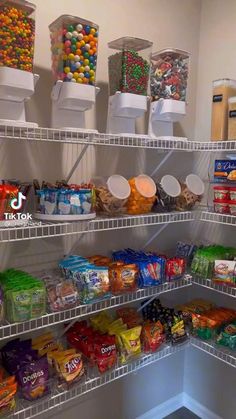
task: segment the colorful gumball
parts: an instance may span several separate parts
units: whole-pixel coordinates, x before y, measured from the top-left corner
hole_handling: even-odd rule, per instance
[[[63,16],[50,25],[51,37],[52,67],[55,80],[62,80],[66,82],[95,85],[95,70],[97,47],[97,28],[93,25],[89,23],[80,23],[80,18],[73,17],[70,24],[70,19]],[[5,48],[6,39],[2,39]],[[6,60],[9,59],[6,53]],[[1,34],[1,24],[0,26],[0,36]],[[19,49],[19,55],[22,53]],[[1,54],[0,56],[0,64],[1,62]]]

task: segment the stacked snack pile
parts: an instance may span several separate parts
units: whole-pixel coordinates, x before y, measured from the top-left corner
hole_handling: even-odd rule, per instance
[[[182,311],[185,322],[190,326],[193,335],[205,340],[214,340],[216,344],[227,347],[232,350],[236,350],[236,311],[228,308],[215,306],[214,303],[203,300],[194,300],[179,306],[176,308]]]
[[[64,181],[58,181],[54,184],[47,182],[43,182],[41,187],[41,189],[37,180],[34,181],[35,190],[39,203],[38,210],[40,214],[53,215],[84,215],[93,213],[95,204],[95,194],[93,185],[89,184],[68,184]]]
[[[51,35],[52,69],[55,81],[60,80],[67,82],[71,82],[88,85],[95,85],[97,57],[98,29],[97,25],[87,22],[80,18],[68,16],[68,17],[63,16],[50,25]]]
[[[186,94],[188,75],[188,65],[189,55],[182,51],[167,49],[153,55],[151,69],[150,83],[151,93],[152,100],[155,101],[161,99],[171,99],[185,101],[186,99]]]
[[[214,211],[221,214],[227,214],[236,215],[236,158],[229,160],[215,160],[214,177],[215,182],[220,184],[214,187],[214,202],[213,200],[214,207]]]
[[[213,283],[236,287],[236,249],[234,248],[220,246],[216,246],[211,246],[203,247],[197,250],[192,261],[191,270],[193,274],[196,274],[204,278],[212,279]]]
[[[0,66],[4,66],[25,71],[33,72],[34,45],[35,33],[35,22],[31,15],[35,8],[35,6],[28,3],[27,7],[19,2],[11,1],[4,1],[0,6]]]

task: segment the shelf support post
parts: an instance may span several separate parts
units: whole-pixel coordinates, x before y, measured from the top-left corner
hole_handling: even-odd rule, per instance
[[[68,183],[73,175],[79,164],[86,152],[89,146],[89,144],[86,144],[83,148],[78,157],[71,170],[67,176],[66,179],[65,179],[67,183]]]

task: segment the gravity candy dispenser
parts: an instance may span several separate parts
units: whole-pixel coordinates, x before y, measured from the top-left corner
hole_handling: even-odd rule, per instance
[[[173,123],[178,121],[186,114],[186,97],[189,68],[189,53],[178,49],[169,48],[160,51],[153,54],[151,60],[150,88],[151,94],[151,98],[149,124],[149,134],[154,137],[162,135],[167,136],[173,136]]]
[[[62,15],[49,26],[51,37],[52,71],[55,84],[52,91],[52,127],[57,128],[66,128],[80,130],[85,130],[85,111],[91,108],[95,104],[96,93],[100,90],[95,86],[96,76],[98,35],[98,25],[78,17],[67,15]],[[86,130],[92,132],[95,130]]]
[[[107,132],[112,133],[135,134],[135,120],[147,111],[147,98],[149,85],[150,65],[150,59],[152,43],[146,40],[130,37],[123,37],[108,43],[109,48],[114,50],[113,54],[109,56],[108,60],[109,78],[109,105],[107,125]]]
[[[35,86],[39,76],[33,74],[34,43],[35,37],[35,13],[36,5],[23,0],[0,0],[0,125],[21,126],[34,127],[38,124],[26,122],[25,115],[25,100],[33,95]]]

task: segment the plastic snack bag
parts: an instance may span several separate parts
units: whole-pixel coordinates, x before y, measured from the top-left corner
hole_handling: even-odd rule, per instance
[[[140,338],[142,326],[138,326],[131,329],[129,329],[120,333],[121,347],[121,363],[125,363],[127,362],[134,357],[140,354],[141,352],[141,342]]]

